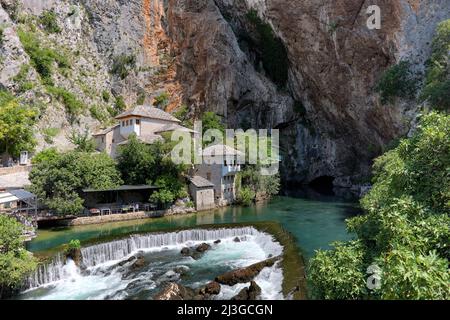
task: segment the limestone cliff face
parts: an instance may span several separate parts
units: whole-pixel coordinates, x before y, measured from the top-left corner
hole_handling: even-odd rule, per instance
[[[72,51],[81,51],[81,60],[74,64],[71,77],[54,79],[60,84],[74,87],[77,94],[89,104],[109,105],[100,99],[101,92],[105,90],[117,96],[122,95],[130,106],[141,96],[149,102],[164,91],[170,94],[167,110],[174,110],[182,103],[186,104],[194,117],[207,110],[216,111],[231,128],[280,128],[282,136],[283,167],[281,172],[286,182],[309,182],[320,176],[332,176],[336,185],[347,186],[360,183],[363,177],[368,174],[372,159],[392,140],[407,133],[418,109],[414,102],[398,100],[394,105],[381,105],[374,89],[376,82],[387,67],[406,57],[413,62],[417,71],[423,71],[436,25],[450,16],[450,2],[446,0],[326,0],[322,1],[310,0],[110,0],[106,1],[86,0],[20,0],[21,12],[36,17],[44,10],[56,9],[62,33],[48,37],[62,42]],[[2,69],[0,79],[2,86],[15,90],[13,78],[19,71],[21,64],[29,59],[15,33],[20,21],[13,14],[14,0],[1,0],[0,18],[11,27],[6,30],[7,45],[2,44]],[[135,64],[124,79],[110,72],[114,59],[123,54],[135,56]],[[368,5],[379,5],[382,18],[382,30],[369,30],[366,25]],[[72,79],[79,74],[82,81],[95,89],[91,97]],[[87,123],[91,129],[102,125],[87,114],[80,120],[81,124]],[[48,109],[49,119],[62,118],[54,113],[59,103],[55,102],[55,108]],[[42,89],[24,95],[48,98]],[[47,126],[49,121],[44,116],[40,126]],[[76,17],[67,15],[78,7]],[[60,123],[61,127],[71,128],[68,123]],[[80,72],[86,68],[92,72]]]
[[[183,86],[185,99],[198,110],[213,110],[224,117],[230,126],[239,127],[247,120],[256,128],[281,128],[282,135],[284,181],[308,182],[320,176],[333,176],[336,185],[347,186],[358,184],[369,171],[371,160],[392,140],[407,133],[417,108],[414,102],[398,101],[393,105],[381,105],[374,88],[379,77],[386,68],[404,58],[411,60],[419,71],[423,71],[424,63],[429,56],[431,40],[437,24],[450,16],[450,3],[446,1],[369,1],[361,0],[321,1],[255,0],[222,0],[210,1],[174,0],[167,3],[168,34],[176,44],[179,65],[178,75]],[[257,57],[258,53],[251,45],[258,41],[258,34],[248,17],[250,11],[256,11],[261,22],[268,23],[287,49],[288,73],[285,85],[281,88],[275,85]],[[374,5],[381,7],[382,30],[369,30],[366,26],[368,5]],[[298,106],[303,106],[304,110],[298,110]]]

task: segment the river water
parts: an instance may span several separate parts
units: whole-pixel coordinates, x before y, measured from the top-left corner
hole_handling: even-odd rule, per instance
[[[35,252],[41,252],[55,249],[67,243],[72,239],[89,240],[105,238],[118,237],[122,234],[151,232],[160,230],[175,229],[182,227],[194,227],[209,224],[234,223],[258,221],[275,221],[279,223],[287,230],[293,234],[299,247],[306,259],[312,257],[316,249],[328,249],[331,242],[350,239],[351,235],[346,232],[345,220],[360,213],[356,203],[343,200],[341,198],[321,196],[314,199],[282,196],[275,198],[269,202],[250,207],[230,207],[212,211],[183,216],[177,216],[137,221],[132,221],[46,230],[39,230],[36,238],[27,245],[28,250]]]

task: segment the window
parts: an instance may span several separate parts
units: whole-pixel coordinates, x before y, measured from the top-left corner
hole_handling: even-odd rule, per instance
[[[136,119],[136,125],[140,125],[140,119]]]
[[[134,119],[131,119],[130,121],[130,125],[133,125]]]
[[[224,165],[227,166],[227,160],[224,160]]]
[[[102,143],[104,143],[104,137],[102,137],[101,140]]]

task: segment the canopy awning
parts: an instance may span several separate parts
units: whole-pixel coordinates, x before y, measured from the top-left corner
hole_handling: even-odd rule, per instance
[[[6,192],[0,192],[0,204],[11,203],[11,202],[20,201],[24,201],[34,199],[37,197],[34,194],[23,189],[19,189],[17,190],[10,190]]]

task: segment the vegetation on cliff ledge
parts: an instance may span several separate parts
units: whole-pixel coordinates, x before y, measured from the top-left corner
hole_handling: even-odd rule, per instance
[[[373,189],[360,201],[367,214],[348,220],[348,230],[358,235],[356,240],[344,243],[336,243],[333,251],[319,251],[311,261],[309,277],[312,284],[314,298],[335,299],[449,299],[450,295],[448,262],[450,258],[450,174],[450,116],[436,113],[432,113],[422,117],[421,121],[416,133],[409,139],[402,140],[398,147],[388,152],[376,160],[374,167]]]

